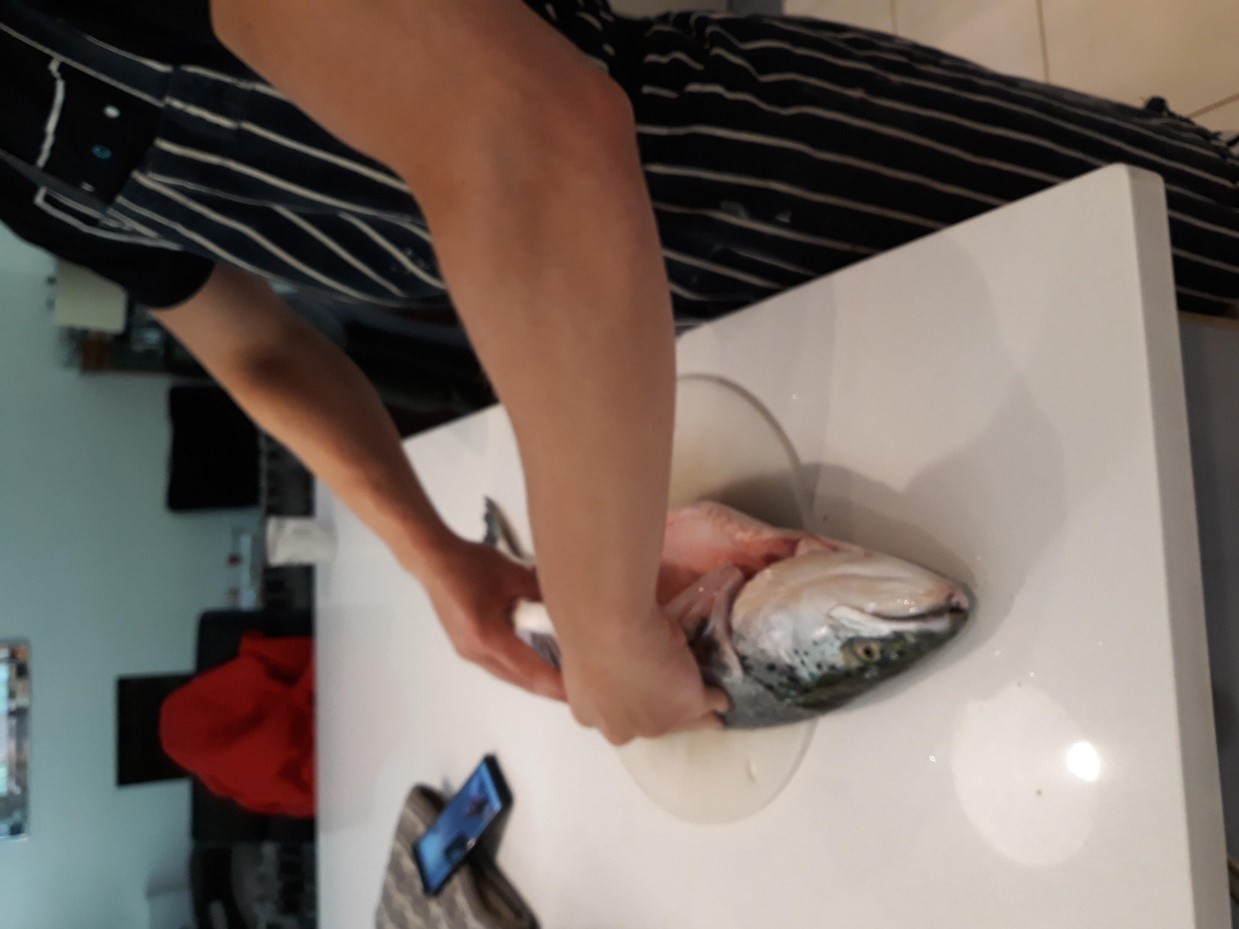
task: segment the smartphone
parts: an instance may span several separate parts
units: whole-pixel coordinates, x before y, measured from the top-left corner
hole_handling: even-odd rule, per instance
[[[427,896],[436,896],[460,867],[487,831],[512,806],[512,797],[495,757],[488,754],[474,771],[431,826],[413,846],[413,856],[421,877]]]

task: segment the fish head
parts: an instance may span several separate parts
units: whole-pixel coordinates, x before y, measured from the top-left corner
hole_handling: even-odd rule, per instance
[[[746,674],[777,699],[804,712],[814,713],[837,707],[905,669],[949,640],[965,622],[971,603],[962,586],[907,561],[853,546],[833,545],[812,549],[772,565],[751,579],[735,598],[731,616],[732,645]]]

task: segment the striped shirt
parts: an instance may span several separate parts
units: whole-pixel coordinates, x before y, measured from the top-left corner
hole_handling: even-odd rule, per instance
[[[623,86],[633,101],[642,160],[660,229],[670,285],[680,314],[699,319],[736,308],[1109,163],[1126,162],[1158,172],[1166,181],[1180,306],[1201,312],[1228,313],[1239,298],[1239,161],[1221,139],[1160,105],[1135,108],[1004,75],[895,37],[820,21],[696,13],[635,20],[615,16],[603,0],[553,0],[529,5]],[[217,261],[338,299],[393,306],[442,305],[448,298],[426,223],[405,183],[386,167],[338,142],[275,89],[242,67],[162,60],[92,38],[17,0],[0,0],[0,82],[21,101],[20,133],[0,134],[0,218],[28,239],[109,275],[150,305],[169,305],[189,297]]]

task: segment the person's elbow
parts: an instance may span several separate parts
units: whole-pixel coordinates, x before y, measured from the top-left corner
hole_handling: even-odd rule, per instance
[[[470,200],[482,200],[492,210],[496,201],[512,203],[512,197],[541,196],[556,190],[567,195],[579,184],[611,185],[619,176],[638,176],[640,168],[633,106],[624,91],[601,71],[582,76],[538,94],[499,94],[476,110],[469,131],[444,138],[432,164],[421,171],[403,172],[433,224],[435,216],[457,211]]]
[[[615,82],[600,72],[598,76],[576,89],[565,112],[559,114],[564,123],[569,126],[573,124],[583,127],[593,136],[594,140],[610,146],[631,148],[635,146],[636,126],[632,103],[625,91]]]
[[[542,119],[541,133],[526,140],[528,145],[537,149],[524,152],[531,158],[541,158],[556,171],[559,185],[594,178],[610,184],[616,171],[639,172],[636,126],[632,104],[623,90],[604,73],[598,73],[559,94]]]

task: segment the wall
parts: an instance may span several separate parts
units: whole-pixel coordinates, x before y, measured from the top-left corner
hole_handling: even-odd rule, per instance
[[[162,507],[169,436],[166,418],[167,380],[161,377],[81,376],[64,367],[47,303],[50,259],[12,239],[0,226],[0,637],[26,637],[32,641],[31,837],[22,842],[0,843],[0,924],[27,929],[144,929],[149,925],[147,888],[184,884],[188,844],[188,786],[183,782],[118,790],[115,785],[114,679],[121,674],[168,672],[191,668],[196,617],[202,610],[223,604],[229,584],[224,562],[233,525],[244,524],[247,514],[173,516]]]

